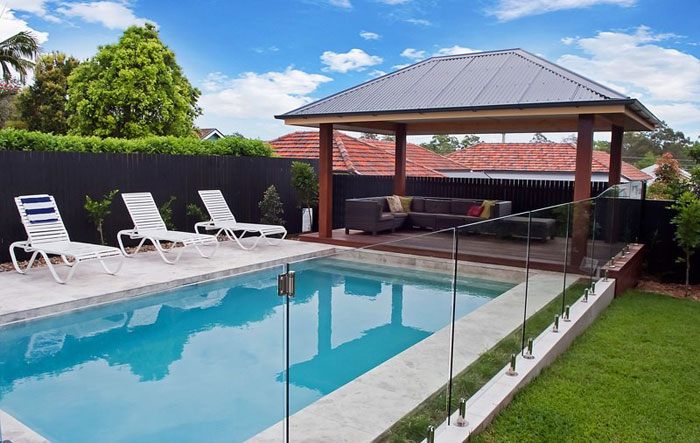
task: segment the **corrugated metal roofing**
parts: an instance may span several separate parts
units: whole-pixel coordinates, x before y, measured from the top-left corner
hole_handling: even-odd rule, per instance
[[[320,100],[284,114],[280,117],[376,112],[439,110],[514,105],[533,105],[547,103],[596,102],[611,100],[628,100],[626,96],[521,49],[507,50],[431,58]]]

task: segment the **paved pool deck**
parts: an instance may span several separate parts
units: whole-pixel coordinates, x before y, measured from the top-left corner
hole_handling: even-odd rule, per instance
[[[0,325],[58,313],[94,305],[171,289],[183,285],[245,273],[276,266],[281,267],[284,263],[331,254],[338,249],[334,246],[287,240],[273,247],[262,242],[253,250],[243,250],[231,241],[222,242],[212,259],[201,258],[193,247],[184,252],[179,262],[174,265],[165,264],[156,252],[142,252],[131,258],[126,258],[120,272],[114,276],[104,273],[99,262],[88,262],[82,263],[69,283],[64,285],[56,283],[46,267],[36,267],[24,275],[12,271],[0,272]]]

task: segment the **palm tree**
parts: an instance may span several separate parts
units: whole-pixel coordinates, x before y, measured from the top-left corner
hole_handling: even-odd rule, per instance
[[[17,73],[21,82],[24,83],[28,70],[33,69],[34,65],[33,61],[37,56],[39,52],[39,44],[35,36],[30,32],[22,31],[0,42],[0,65],[2,69],[3,77],[6,81],[11,79],[13,71]]]

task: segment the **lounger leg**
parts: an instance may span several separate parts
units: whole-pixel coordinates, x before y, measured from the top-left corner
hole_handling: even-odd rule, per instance
[[[26,274],[34,264],[35,260],[39,253],[39,251],[35,251],[33,252],[27,265],[24,270],[21,269],[15,255],[15,249],[20,248],[24,248],[25,244],[16,242],[11,244],[9,250],[12,262],[15,269],[18,273],[22,274]]]
[[[111,275],[114,275],[119,272],[119,271],[123,265],[125,258],[126,257],[122,256],[117,264],[115,269],[111,270],[107,265],[104,258],[100,259],[100,262],[105,272]]]
[[[168,252],[174,248],[176,244],[174,241],[173,245],[174,246],[167,250],[163,249],[159,241],[153,240],[155,239],[148,238],[154,245],[156,250],[164,261],[168,264],[175,264],[180,258],[185,248],[185,246],[182,247],[176,256],[173,260],[168,259],[165,255],[166,252]]]
[[[76,269],[79,262],[77,261],[70,267],[68,272],[65,278],[61,279],[56,271],[54,266],[47,254],[40,250],[39,252],[46,262],[49,270],[56,281],[61,284],[66,284],[72,277]]]
[[[251,250],[255,245],[251,247],[245,247],[241,242],[238,237],[242,238],[242,236],[248,231],[243,231],[243,232],[240,236],[236,236],[235,232],[233,230],[227,229],[225,231],[229,239],[236,242],[239,246],[240,247],[245,250]]]
[[[286,237],[287,233],[286,230],[280,238],[272,238],[268,237],[263,234],[267,243],[272,246],[276,246],[279,245]]]
[[[133,257],[137,253],[138,253],[140,249],[143,245],[147,238],[142,238],[136,249],[133,253],[129,254],[124,246],[122,238],[123,236],[131,234],[131,231],[120,231],[117,235],[118,243],[121,250],[125,257]]]
[[[203,244],[195,244],[193,245],[200,255],[204,258],[211,258],[216,252],[219,246],[219,244],[218,239],[215,244],[212,245],[212,248],[211,253],[207,254],[204,253],[200,247]]]

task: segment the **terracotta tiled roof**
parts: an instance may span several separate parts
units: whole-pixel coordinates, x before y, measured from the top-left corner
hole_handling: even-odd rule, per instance
[[[338,131],[334,131],[333,150],[333,171],[338,172],[363,175],[394,175],[394,155],[377,146],[370,144],[363,140],[356,139]],[[283,157],[294,158],[304,158],[317,159],[319,155],[319,133],[315,131],[301,131],[285,135],[269,142],[277,154]],[[418,163],[407,155],[406,171],[409,176],[425,176],[441,177],[445,175],[433,169]]]
[[[197,132],[200,139],[204,139],[205,138],[213,132],[217,130],[214,128],[199,128],[201,129],[196,129],[196,133]]]
[[[574,145],[567,143],[479,143],[473,146],[452,153],[447,157],[475,171],[517,171],[540,172],[574,172],[576,163],[576,149]],[[609,166],[609,153],[594,150],[592,172],[607,173]],[[648,180],[649,176],[628,163],[622,162],[622,175],[629,180]]]
[[[444,156],[415,144],[407,143],[407,158],[421,165],[437,170],[466,170],[464,166]],[[365,139],[359,139],[362,141],[381,148],[386,152],[393,155],[395,148],[395,141],[385,141]]]

